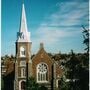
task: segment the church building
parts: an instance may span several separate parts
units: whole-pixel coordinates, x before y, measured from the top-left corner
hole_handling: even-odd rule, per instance
[[[31,59],[31,50],[33,43],[31,40],[30,35],[30,33],[27,26],[26,16],[24,4],[22,4],[22,12],[21,17],[19,32],[17,32],[16,46],[16,58],[14,64],[14,69],[13,69],[15,73],[14,76],[15,74],[13,82],[14,86],[14,90],[27,90],[24,88],[26,88],[25,86],[27,82],[29,77],[34,77],[36,81],[39,85],[40,87],[43,86],[47,88],[49,90],[60,90],[58,86],[58,83],[63,73],[63,71],[59,65],[51,58],[45,50],[44,45],[43,43],[40,43],[40,46],[38,51],[36,55]]]

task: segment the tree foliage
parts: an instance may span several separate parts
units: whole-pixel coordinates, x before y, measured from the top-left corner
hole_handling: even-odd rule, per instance
[[[1,90],[4,90],[4,81],[2,76],[1,79]]]
[[[35,78],[34,77],[30,77],[28,80],[28,86],[26,90],[48,90],[44,85],[40,85],[37,83],[36,82]]]
[[[27,90],[39,90],[39,85],[38,85],[33,77],[30,77],[28,80],[28,85]]]
[[[84,39],[83,42],[86,46],[85,50],[86,50],[88,54],[89,52],[89,29],[87,29],[83,26],[82,25],[83,31],[83,35]]]
[[[71,50],[71,52],[70,59],[65,62],[67,63],[63,64],[65,68],[64,68],[65,70],[64,74],[65,76],[65,80],[62,76],[61,83],[61,90],[89,90],[89,30],[84,27],[83,26],[84,31],[83,29],[83,38],[84,36],[83,44],[87,45],[86,46],[85,51],[86,49],[86,53],[81,54],[77,54],[73,53],[73,50]],[[70,81],[66,82],[68,78],[68,80]]]

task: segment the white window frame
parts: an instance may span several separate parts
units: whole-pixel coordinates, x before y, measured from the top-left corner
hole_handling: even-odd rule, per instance
[[[19,90],[21,90],[21,83],[22,81],[26,82],[26,80],[22,79],[24,80],[20,80],[19,83]]]
[[[21,75],[22,79],[24,77],[26,77],[26,72],[25,68],[21,68]]]
[[[37,74],[37,83],[47,83],[48,82],[48,76],[50,76],[48,75],[49,69],[48,69],[48,65],[46,63],[43,63],[44,62],[40,63],[37,65],[36,70],[37,73],[36,74]],[[47,70],[46,73],[41,73],[39,72],[40,70],[38,69],[41,64],[44,64],[47,67]],[[40,75],[40,80],[38,80],[39,79],[39,76],[38,75]],[[42,80],[43,78],[44,80]],[[47,77],[47,80],[46,80]],[[47,76],[46,75],[47,75]],[[45,77],[44,77],[45,76]],[[45,79],[44,78],[45,78]]]
[[[25,57],[26,56],[26,52],[24,47],[22,45],[20,48],[20,57]]]

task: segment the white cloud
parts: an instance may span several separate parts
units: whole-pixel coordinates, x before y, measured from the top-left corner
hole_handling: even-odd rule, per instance
[[[48,24],[53,25],[59,26],[57,25],[61,26],[65,26],[80,25],[81,23],[81,18],[83,21],[83,19],[88,17],[84,17],[86,14],[89,14],[87,13],[88,11],[88,4],[84,2],[82,3],[80,3],[76,2],[78,3],[72,2],[74,3],[65,3],[61,4],[58,11],[54,13],[50,16],[50,21],[48,21]]]
[[[62,39],[62,38],[73,37],[73,36],[78,34],[79,33],[81,32],[77,30],[78,31],[72,30],[70,28],[65,30],[65,29],[54,27],[47,27],[49,26],[42,27],[41,25],[40,29],[39,27],[36,33],[38,37],[34,39],[36,40],[34,41],[38,41],[35,43],[39,42],[43,42],[48,45],[48,44],[52,44],[56,43]],[[60,30],[61,29],[63,30]]]
[[[88,4],[84,2],[80,3],[76,2],[73,2],[69,3],[57,3],[56,5],[57,9],[58,10],[48,15],[48,17],[45,17],[45,18],[38,28],[35,34],[38,36],[35,39],[36,42],[35,43],[39,42],[43,42],[47,45],[50,44],[48,45],[52,44],[51,45],[59,42],[59,40],[60,42],[62,38],[65,38],[72,37],[70,38],[74,37],[78,37],[76,36],[80,35],[81,31],[79,30],[81,30],[81,26],[83,22],[86,23],[85,19],[86,21],[88,17],[84,17],[87,16],[88,16],[88,12],[87,7],[88,9]],[[76,27],[77,26],[79,27]]]

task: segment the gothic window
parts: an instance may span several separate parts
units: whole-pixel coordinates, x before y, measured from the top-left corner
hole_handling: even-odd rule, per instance
[[[26,85],[24,80],[23,82],[22,80],[21,85],[21,90],[25,90],[25,85]]]
[[[26,76],[26,72],[25,68],[21,68],[21,77],[25,77]]]
[[[58,80],[58,88],[60,88],[60,80]]]
[[[46,64],[44,63],[40,63],[39,65],[38,63],[37,70],[37,82],[47,82],[48,80],[48,68]]]
[[[20,55],[21,57],[25,57],[25,48],[24,47],[20,47]]]
[[[56,81],[56,87],[59,88],[60,88],[60,81],[62,80],[58,79]]]

